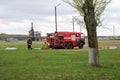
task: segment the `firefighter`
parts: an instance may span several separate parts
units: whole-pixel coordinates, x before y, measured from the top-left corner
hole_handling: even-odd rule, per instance
[[[32,44],[32,40],[30,36],[27,40],[27,46],[28,50],[32,50],[32,46],[31,48]]]

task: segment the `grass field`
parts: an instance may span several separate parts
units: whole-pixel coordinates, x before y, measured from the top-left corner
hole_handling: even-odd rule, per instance
[[[120,44],[120,41],[100,41],[99,43],[100,47],[103,46],[103,48],[101,48],[100,49],[100,61],[101,67],[97,68],[90,67],[88,64],[88,53],[87,49],[81,49],[67,50],[61,49],[57,50],[53,49],[47,50],[27,50],[26,46],[26,42],[0,42],[0,80],[120,80],[120,46],[117,44]],[[33,42],[33,47],[42,47],[42,43],[38,42]],[[6,46],[7,48],[9,46],[13,46],[17,48],[17,50],[5,50]],[[112,46],[116,46],[116,44],[118,48],[114,50],[109,50],[108,48],[110,45]],[[104,49],[104,45],[106,47],[107,45],[107,48],[105,48]]]

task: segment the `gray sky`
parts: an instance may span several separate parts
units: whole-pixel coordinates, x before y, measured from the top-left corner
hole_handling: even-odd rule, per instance
[[[58,31],[72,31],[72,16],[77,16],[79,15],[76,10],[67,4],[65,3],[61,0],[0,0],[0,33],[18,34],[27,34],[31,27],[31,22],[35,23],[34,24],[34,30],[37,31],[41,31],[42,35],[44,36],[47,34],[45,33],[54,32],[55,30],[54,11],[54,6],[60,3],[61,3],[61,5],[57,7],[58,23]],[[119,12],[120,5],[119,0],[112,0],[112,1],[107,7],[104,12],[102,17],[104,20],[103,19],[104,26],[105,28],[99,27],[97,28],[97,32],[99,36],[102,35],[113,35],[113,25],[115,28],[115,35],[120,35],[120,21],[119,23],[120,17],[120,10]],[[80,31],[80,26],[76,24],[75,25],[75,31]],[[85,28],[82,28],[82,32],[86,34],[87,36]]]

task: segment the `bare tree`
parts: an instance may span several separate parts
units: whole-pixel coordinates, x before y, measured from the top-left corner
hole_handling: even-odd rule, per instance
[[[81,16],[83,16],[84,21],[87,31],[88,38],[89,54],[89,63],[91,66],[98,67],[100,66],[99,59],[99,53],[98,46],[97,35],[96,28],[97,26],[101,26],[102,24],[100,19],[101,15],[105,9],[106,5],[112,0],[64,0],[65,2],[69,4],[76,9],[77,9],[77,10]]]

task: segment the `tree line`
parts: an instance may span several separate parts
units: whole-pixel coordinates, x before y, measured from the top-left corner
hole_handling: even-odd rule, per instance
[[[28,36],[27,35],[17,34],[11,34],[1,33],[0,36],[0,40],[6,41],[8,38],[17,38],[19,40],[26,40]]]

